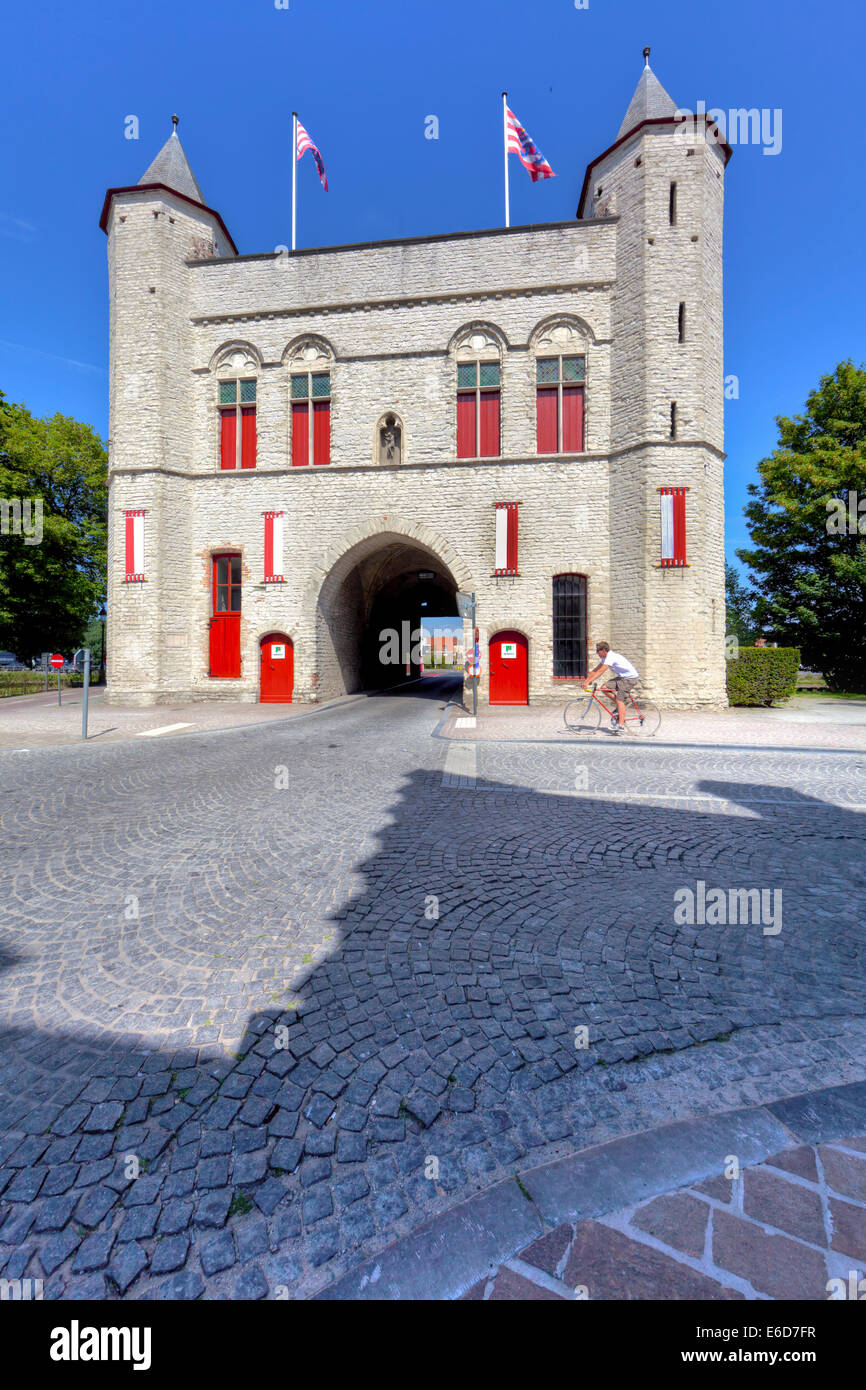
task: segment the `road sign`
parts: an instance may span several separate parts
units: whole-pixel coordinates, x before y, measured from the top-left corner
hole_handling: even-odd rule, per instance
[[[50,665],[52,669],[61,670],[65,663],[65,659],[62,654],[55,653],[50,656]]]
[[[472,621],[474,612],[474,595],[458,591],[455,596],[459,617]]]

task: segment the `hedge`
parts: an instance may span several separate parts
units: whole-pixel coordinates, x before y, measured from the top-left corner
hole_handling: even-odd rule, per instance
[[[800,650],[796,648],[741,647],[737,657],[727,661],[727,691],[730,704],[737,706],[769,706],[795,693],[800,662]]]

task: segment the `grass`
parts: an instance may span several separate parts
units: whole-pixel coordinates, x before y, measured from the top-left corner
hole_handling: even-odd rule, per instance
[[[41,671],[24,671],[20,672],[0,671],[0,698],[28,695],[44,692],[45,686],[45,676]],[[68,688],[82,688],[84,675],[71,673],[67,674],[61,673],[61,690]],[[56,693],[57,683],[56,673],[50,673],[48,693]],[[96,677],[92,672],[91,687],[96,684]]]
[[[862,700],[866,699],[866,692],[845,692],[833,691],[826,688],[820,690],[812,689],[798,689],[795,693],[799,696],[810,698],[858,700]]]
[[[231,1202],[228,1215],[232,1216],[236,1214],[246,1214],[252,1210],[254,1204],[252,1199],[246,1193],[240,1192],[235,1192]]]

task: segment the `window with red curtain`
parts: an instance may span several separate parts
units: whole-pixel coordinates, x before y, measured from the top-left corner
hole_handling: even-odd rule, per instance
[[[252,468],[256,466],[257,439],[256,424],[256,404],[257,384],[255,380],[232,380],[218,382],[218,397],[220,420],[220,465],[222,469]]]
[[[501,375],[499,362],[457,363],[457,458],[499,457],[501,452],[500,433],[500,395]]]
[[[293,374],[291,380],[292,420],[292,462],[294,466],[319,465],[329,464],[331,460],[330,449],[330,374],[326,372],[306,372],[302,374]]]
[[[581,357],[537,358],[536,368],[537,382],[537,450],[538,454],[584,452],[584,397],[585,359]]]

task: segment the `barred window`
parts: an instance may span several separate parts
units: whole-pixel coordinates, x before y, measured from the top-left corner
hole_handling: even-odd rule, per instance
[[[586,583],[584,575],[564,574],[553,577],[553,678],[568,679],[584,679],[587,673]]]

